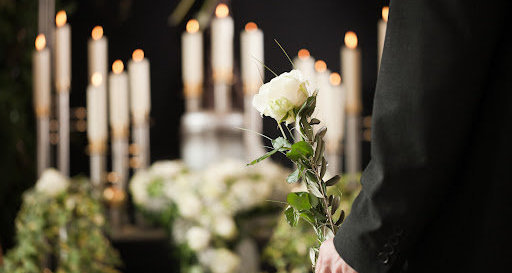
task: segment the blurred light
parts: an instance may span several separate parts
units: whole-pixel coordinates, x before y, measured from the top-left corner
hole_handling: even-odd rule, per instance
[[[67,21],[67,15],[65,11],[63,9],[56,14],[56,25],[57,27],[61,27],[65,25]]]
[[[35,44],[36,50],[40,51],[41,50],[45,48],[46,44],[46,39],[44,34],[40,34],[36,37]]]
[[[189,33],[195,33],[199,31],[200,25],[199,27],[199,23],[196,19],[192,19],[188,21],[186,25],[186,31]]]
[[[315,63],[315,70],[318,72],[322,72],[326,71],[327,67],[326,63],[322,60],[317,60]]]
[[[95,72],[91,77],[91,82],[93,86],[98,86],[102,84],[103,78],[102,80],[102,76],[99,72]]]
[[[386,6],[382,8],[382,18],[386,23],[388,20],[389,12],[389,8],[390,7]]]
[[[301,59],[306,59],[310,57],[310,52],[306,49],[300,49],[298,52],[298,57]]]
[[[138,49],[134,50],[134,51],[132,55],[132,59],[136,62],[142,61],[144,58],[144,51],[141,49]]]
[[[335,72],[333,72],[332,74],[331,72],[329,79],[331,84],[337,86],[341,84],[341,77],[339,73]]]
[[[215,12],[216,17],[221,18],[227,17],[229,14],[229,9],[227,5],[222,3],[218,5],[217,6]]]
[[[93,40],[98,40],[102,38],[103,36],[103,28],[100,26],[95,26],[92,31],[91,35]]]
[[[124,69],[124,65],[122,61],[121,60],[117,60],[113,62],[112,66],[112,70],[114,74],[118,74],[122,73]]]
[[[345,35],[344,41],[346,46],[351,49],[355,49],[357,47],[358,43],[358,39],[356,33],[352,31],[348,31]]]
[[[254,31],[258,29],[258,27],[256,23],[252,22],[248,22],[245,26],[245,30],[249,32],[250,31]]]

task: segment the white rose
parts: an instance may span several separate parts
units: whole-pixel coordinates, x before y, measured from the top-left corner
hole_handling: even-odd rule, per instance
[[[69,185],[69,180],[59,172],[54,169],[46,169],[43,173],[37,182],[35,186],[35,191],[43,193],[49,196],[55,196],[62,192],[66,191]]]
[[[186,218],[193,218],[191,219],[197,218],[200,214],[202,209],[202,205],[201,201],[196,194],[190,192],[188,193],[184,193],[178,198],[178,202],[177,203],[178,209],[181,215]]]
[[[186,238],[188,246],[193,250],[197,252],[202,250],[206,248],[209,244],[211,236],[210,232],[207,230],[203,228],[195,226],[189,229],[186,234]]]
[[[232,239],[237,234],[237,230],[236,225],[232,218],[228,216],[224,215],[219,215],[215,218],[214,223],[214,232],[220,236],[226,239]]]
[[[280,122],[287,114],[286,123],[289,124],[295,121],[295,117],[293,110],[300,107],[312,93],[308,90],[309,88],[308,83],[300,70],[292,70],[292,71],[284,73],[274,78],[269,82],[261,86],[258,94],[255,95],[253,99],[253,106],[263,115],[269,116]]]
[[[225,248],[215,250],[215,257],[211,263],[210,266],[212,273],[233,273],[239,271],[240,262],[240,258],[236,254]]]

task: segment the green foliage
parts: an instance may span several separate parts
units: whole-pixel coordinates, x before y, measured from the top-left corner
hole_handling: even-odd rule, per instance
[[[30,190],[24,194],[22,206],[16,219],[16,245],[6,254],[4,268],[0,268],[0,272],[19,273],[37,273],[42,272],[44,268],[50,268],[55,267],[53,272],[63,273],[68,272],[92,272],[105,273],[118,272],[115,267],[120,265],[119,257],[104,234],[105,221],[103,215],[102,205],[98,198],[95,198],[88,181],[84,179],[76,179],[71,184],[68,190],[54,197],[50,197],[46,194]]]

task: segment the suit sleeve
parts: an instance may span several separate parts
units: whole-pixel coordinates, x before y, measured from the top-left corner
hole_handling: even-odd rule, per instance
[[[492,1],[488,3],[472,0],[391,0],[389,20],[382,62],[374,100],[371,161],[361,177],[362,190],[353,205],[351,213],[342,225],[335,238],[335,245],[338,252],[345,261],[360,273],[388,272],[392,267],[399,266],[405,260],[427,224],[435,219],[442,204],[448,200],[450,192],[457,189],[452,184],[464,163],[464,156],[470,144],[472,126],[479,113],[479,107],[486,86],[491,78],[494,55],[502,37],[506,14],[510,4],[505,1]]]

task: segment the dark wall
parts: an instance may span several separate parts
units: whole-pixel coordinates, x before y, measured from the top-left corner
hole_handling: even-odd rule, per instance
[[[168,17],[177,4],[177,0],[121,0],[107,1],[94,0],[79,2],[75,13],[69,16],[73,31],[73,79],[71,101],[72,106],[84,106],[87,77],[87,40],[94,25],[102,25],[109,40],[109,63],[119,58],[126,62],[135,48],[143,48],[151,63],[152,106],[151,151],[153,160],[179,157],[179,121],[184,108],[181,91],[180,36],[184,29],[185,21],[177,26],[168,26]],[[363,96],[364,116],[371,114],[372,100],[377,71],[376,50],[377,23],[383,3],[375,0],[260,0],[254,1],[236,0],[231,2],[231,11],[236,23],[237,34],[249,20],[256,22],[265,34],[265,63],[278,73],[290,69],[290,65],[272,39],[277,39],[283,45],[290,55],[295,55],[299,48],[308,48],[315,58],[325,60],[332,71],[339,71],[340,65],[339,49],[343,42],[344,33],[351,29],[358,34],[360,46],[363,52]],[[86,139],[85,133],[73,132],[72,137],[72,174],[88,173],[88,159],[85,153]],[[265,134],[276,135],[277,131],[273,122],[265,120]],[[363,159],[365,165],[369,159],[369,145],[366,141],[363,146]],[[239,63],[239,35],[235,38],[236,48],[236,62]],[[241,88],[237,84],[234,91],[241,95]],[[194,6],[195,11],[201,5],[199,3]]]

